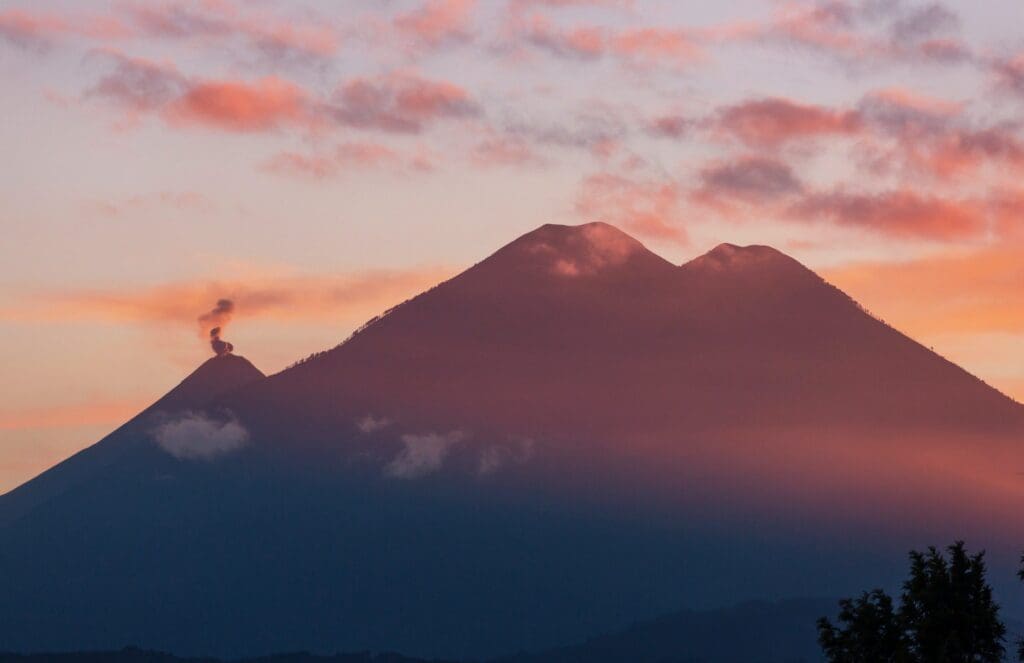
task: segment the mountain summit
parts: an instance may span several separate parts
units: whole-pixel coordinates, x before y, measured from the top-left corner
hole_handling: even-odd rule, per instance
[[[0,594],[0,649],[119,647],[127,642],[182,653],[241,655],[281,650],[397,649],[416,655],[480,657],[565,643],[668,610],[730,603],[766,595],[840,595],[880,577],[862,543],[869,536],[877,555],[965,537],[990,550],[1010,579],[1021,539],[1019,443],[1024,437],[1024,407],[865,312],[856,302],[796,261],[771,248],[722,245],[682,266],[672,265],[611,225],[547,226],[522,236],[468,270],[388,311],[337,347],[266,379],[240,356],[212,358],[153,407],[93,447],[0,499],[0,576],[9,580]]]
[[[793,259],[769,247],[722,245],[678,268],[606,223],[572,227],[548,225],[526,234],[454,278],[396,308],[343,345],[310,362],[273,377],[245,394],[260,402],[287,403],[292,417],[329,429],[368,413],[428,429],[473,429],[558,439],[647,439],[672,455],[688,437],[728,428],[825,426],[834,431],[989,429],[1018,425],[1022,408],[957,367],[865,313],[857,303]]]
[[[605,223],[596,222],[577,226],[547,224],[521,237],[496,253],[483,263],[491,268],[502,267],[515,270],[534,269],[540,272],[564,277],[595,276],[608,271],[633,272],[668,268],[670,264],[650,251],[638,241],[615,227]]]
[[[266,376],[244,357],[229,353],[224,353],[210,358],[204,362],[178,385],[150,407],[149,410],[174,410],[201,407],[213,399],[226,393],[253,383]]]
[[[93,479],[107,468],[143,447],[145,451],[151,451],[148,436],[156,418],[204,407],[216,398],[266,377],[244,357],[231,354],[213,356],[204,362],[178,385],[131,420],[103,439],[43,473],[29,482],[0,497],[0,527],[9,522],[30,512],[34,507],[60,497],[76,487]]]

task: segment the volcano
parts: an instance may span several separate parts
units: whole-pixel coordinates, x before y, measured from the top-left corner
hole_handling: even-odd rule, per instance
[[[671,610],[721,606],[750,598],[849,594],[898,572],[905,549],[966,537],[991,551],[991,564],[1010,568],[1024,534],[1017,518],[1024,494],[1019,457],[1024,407],[867,313],[855,301],[794,260],[769,247],[722,245],[682,266],[669,263],[611,225],[547,226],[522,236],[475,266],[368,322],[346,341],[269,378],[231,353],[211,359],[177,388],[106,439],[0,499],[0,649],[117,648],[127,643],[184,654],[251,655],[283,650],[397,649],[407,654],[478,657],[557,646]],[[213,448],[228,430],[245,432],[221,453],[176,455],[160,442],[168,424],[195,449]]]
[[[131,454],[149,450],[147,443],[137,444],[139,438],[145,439],[157,419],[203,408],[216,398],[234,389],[249,385],[265,376],[244,357],[226,354],[208,359],[178,385],[131,420],[103,439],[23,485],[0,497],[0,527],[31,511],[34,507],[58,498],[101,472],[104,468],[117,463],[119,459]]]

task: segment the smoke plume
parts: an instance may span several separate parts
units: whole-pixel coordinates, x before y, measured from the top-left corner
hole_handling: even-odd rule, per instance
[[[212,310],[202,315],[198,319],[200,326],[200,333],[203,338],[208,338],[215,355],[220,356],[232,352],[234,346],[221,338],[222,331],[227,324],[231,320],[234,309],[234,302],[229,299],[219,299]]]

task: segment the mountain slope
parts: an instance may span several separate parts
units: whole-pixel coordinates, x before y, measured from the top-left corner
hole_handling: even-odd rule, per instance
[[[1009,585],[1024,527],[1018,517],[1024,489],[1018,475],[1024,408],[866,313],[851,299],[790,258],[770,248],[723,245],[682,266],[670,264],[610,225],[546,226],[527,234],[461,274],[386,313],[336,348],[263,380],[246,368],[230,388],[201,389],[203,398],[172,399],[146,412],[199,410],[185,430],[187,448],[220,452],[176,454],[153,435],[160,421],[142,416],[89,451],[103,462],[72,460],[0,500],[0,514],[18,514],[0,525],[0,649],[115,648],[127,643],[188,654],[246,655],[301,649],[328,651],[391,648],[414,655],[477,657],[553,647],[685,606],[700,609],[766,595],[848,595],[898,575],[905,550],[962,538],[990,550],[993,575]]]
[[[457,277],[399,307],[333,351],[276,376],[248,393],[263,392],[272,403],[292,402],[304,417],[331,419],[354,408],[434,425],[522,431],[526,434],[577,436],[598,430],[604,435],[674,434],[745,422],[762,425],[801,425],[813,421],[859,428],[889,425],[905,428],[1011,428],[1020,424],[1022,408],[958,368],[866,314],[855,302],[788,257],[766,247],[721,247],[677,269],[609,225],[593,224],[576,228],[547,226],[523,237]]]
[[[523,455],[510,440],[530,440],[535,468],[560,487],[606,493],[611,485],[624,492],[677,493],[686,501],[725,496],[756,505],[784,489],[805,506],[823,488],[839,501],[838,489],[907,493],[897,474],[929,462],[960,483],[986,479],[983,489],[1022,496],[1009,468],[1024,426],[1024,408],[958,367],[865,313],[856,302],[792,259],[768,247],[722,246],[678,268],[668,263],[610,225],[590,224],[577,227],[545,226],[522,237],[456,277],[390,311],[337,348],[234,395],[229,404],[258,430],[267,453],[337,459],[356,453],[376,456],[382,465],[404,452],[401,435],[448,434],[462,440],[450,446],[450,467],[479,465],[495,444],[503,457]],[[363,436],[357,423],[366,418],[392,423],[385,431]],[[921,487],[909,490],[922,508],[929,500]],[[983,437],[986,454],[971,452]],[[874,518],[874,504],[865,504],[866,517]],[[681,492],[676,484],[685,477],[692,479]],[[888,453],[893,461],[874,467]]]
[[[46,471],[37,477],[0,497],[0,527],[30,511],[35,506],[60,495],[77,485],[87,481],[103,468],[109,466],[126,453],[139,438],[146,438],[145,429],[152,424],[153,416],[157,413],[168,415],[187,410],[202,408],[215,398],[264,378],[263,374],[245,358],[230,354],[210,358],[188,376],[178,385],[138,415],[98,442]]]

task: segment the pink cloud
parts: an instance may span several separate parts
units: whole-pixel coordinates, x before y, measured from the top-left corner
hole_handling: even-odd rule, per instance
[[[581,184],[576,197],[575,210],[578,215],[588,221],[603,221],[644,236],[681,242],[688,241],[685,230],[681,225],[682,191],[675,182],[667,181],[637,180],[607,172],[587,176]]]
[[[242,7],[228,0],[209,0],[202,2],[183,0],[167,0],[162,2],[147,3],[124,1],[116,5],[117,15],[95,14],[76,17],[12,10],[0,14],[0,37],[24,47],[44,47],[66,37],[77,37],[105,43],[115,40],[146,39],[189,40],[219,46],[226,40],[238,40],[258,55],[276,62],[300,58],[323,58],[335,54],[340,37],[332,26],[301,19],[270,14],[253,9],[251,5]]]
[[[516,17],[510,28],[515,38],[557,57],[585,60],[594,60],[605,57],[612,57],[629,67],[646,67],[667,66],[677,68],[689,65],[702,58],[703,53],[697,36],[687,29],[675,28],[649,27],[618,29],[595,26],[579,26],[564,28],[557,25],[544,15],[536,14],[527,17]]]
[[[581,27],[566,29],[560,29],[544,16],[535,15],[527,19],[520,29],[521,35],[527,42],[556,56],[583,59],[593,59],[602,56],[606,50],[606,35],[603,29],[594,27]]]
[[[830,135],[847,135],[857,133],[863,127],[859,115],[853,111],[839,111],[820,106],[802,104],[783,98],[767,98],[748,101],[719,109],[713,123],[716,130],[723,134],[732,136],[749,145],[760,147],[772,147],[781,145],[792,140]]]
[[[977,201],[948,199],[904,189],[873,194],[851,193],[840,190],[827,193],[810,194],[789,209],[794,217],[809,221],[829,221],[841,226],[856,227],[900,238],[920,238],[944,241],[953,241],[977,237],[984,233],[989,226],[986,210]]]
[[[266,77],[255,81],[194,79],[184,76],[173,65],[129,57],[116,52],[105,52],[100,54],[114,63],[114,67],[86,92],[86,97],[103,98],[121,107],[133,120],[143,113],[156,113],[173,126],[202,126],[236,132],[266,131],[289,126],[304,129],[321,129],[333,125],[401,133],[418,133],[431,124],[444,119],[473,118],[482,111],[466,90],[450,82],[426,79],[412,73],[395,73],[369,78],[355,78],[343,84],[328,101],[320,100],[293,82],[276,77]]]
[[[778,3],[775,13],[769,20],[761,22],[750,21],[716,26],[706,31],[710,37],[731,41],[753,41],[807,49],[827,56],[848,67],[859,68],[885,63],[922,63],[949,64],[970,60],[973,56],[971,51],[958,37],[949,34],[959,29],[959,17],[940,4],[912,5],[905,3],[853,2],[849,0],[830,0],[826,2],[808,3],[788,1]]]
[[[127,121],[132,124],[144,113],[156,114],[172,126],[201,126],[235,132],[265,131],[288,125],[306,127],[314,125],[317,121],[312,112],[312,103],[307,93],[293,83],[274,77],[268,77],[253,82],[230,80],[213,80],[191,79],[183,75],[171,64],[130,57],[111,51],[97,54],[115,63],[114,67],[85,92],[85,97],[106,99],[125,111]]]
[[[683,115],[673,114],[659,116],[650,121],[647,127],[647,132],[655,136],[677,139],[681,138],[688,133],[693,123]]]
[[[1013,95],[1024,97],[1024,51],[1016,56],[994,59],[990,64],[991,69],[996,78],[999,88]]]
[[[188,87],[187,80],[172,63],[151,61],[147,59],[127,56],[115,51],[97,52],[93,57],[102,57],[113,62],[113,70],[104,75],[84,93],[86,97],[99,97],[114,102],[131,115],[159,110],[179,97]]]
[[[395,150],[383,144],[372,142],[346,142],[338,144],[330,153],[305,154],[289,151],[279,152],[263,163],[262,168],[268,172],[281,175],[296,175],[316,179],[323,179],[335,176],[345,172],[357,170],[362,171],[386,167],[396,172],[420,170],[416,156],[406,159]]]
[[[237,132],[265,131],[286,124],[308,124],[309,120],[307,110],[308,100],[304,92],[294,84],[274,77],[268,77],[252,83],[237,81],[205,81],[193,85],[166,109],[166,116],[172,124],[197,124]]]
[[[337,160],[328,155],[309,155],[291,151],[282,151],[274,155],[262,164],[262,169],[270,173],[281,175],[293,175],[315,179],[324,179],[336,175],[341,168]]]
[[[474,165],[483,167],[502,166],[516,166],[539,165],[543,164],[544,160],[534,152],[528,142],[518,137],[503,136],[495,134],[487,136],[476,144],[471,153],[471,159]]]
[[[418,45],[434,48],[448,44],[471,40],[473,33],[473,13],[476,7],[476,0],[429,0],[417,9],[397,15],[393,20],[393,25],[404,38]]]
[[[480,113],[480,109],[464,88],[449,82],[431,80],[407,73],[395,73],[372,78],[356,78],[346,83],[337,90],[326,110],[334,120],[340,124],[356,127],[401,133],[417,133],[433,122],[444,119],[474,117]]]
[[[890,87],[871,92],[865,96],[862,105],[874,111],[873,115],[887,114],[891,117],[899,117],[905,119],[914,119],[929,118],[941,120],[954,117],[962,113],[964,109],[964,104],[927,96],[906,88],[896,87]]]
[[[656,65],[660,64],[687,65],[703,57],[702,51],[695,37],[687,30],[648,27],[621,31],[611,38],[609,48],[611,52],[634,64]]]
[[[1015,170],[1024,168],[1024,144],[1018,136],[1018,127],[1011,124],[975,127],[963,117],[964,104],[926,97],[903,89],[891,88],[866,95],[858,107],[861,117],[878,135],[895,141],[895,145],[887,149],[875,149],[876,170],[890,168],[895,164],[901,164],[909,171],[945,179],[976,170],[990,164]]]
[[[776,159],[757,156],[746,156],[735,160],[715,162],[700,171],[700,186],[691,196],[695,202],[719,208],[722,212],[731,212],[733,203],[756,204],[770,203],[802,192],[804,187],[791,168],[786,164]]]
[[[236,280],[199,280],[178,282],[143,288],[117,288],[102,290],[63,289],[55,292],[36,292],[0,310],[0,319],[59,321],[95,320],[114,323],[173,324],[189,329],[194,328],[196,311],[208,310],[211,301],[226,298],[233,302],[236,319],[257,318],[289,321],[302,320],[334,320],[351,317],[366,318],[450,277],[454,270],[447,267],[423,267],[404,270],[373,270],[314,275],[283,274],[278,271],[256,271]]]
[[[176,191],[168,190],[136,195],[117,200],[90,200],[85,202],[84,207],[89,211],[112,217],[141,212],[151,213],[155,210],[172,210],[177,212],[202,213],[213,211],[217,206],[213,200],[204,194],[194,191]]]
[[[120,38],[129,34],[126,26],[114,17],[97,17],[91,16],[73,17],[57,14],[32,13],[18,9],[10,9],[0,13],[0,38],[22,48],[37,49],[45,48],[53,44],[58,39],[66,37],[82,37],[91,39],[106,40]]]
[[[297,58],[321,58],[333,55],[337,50],[340,40],[336,30],[327,24],[255,11],[250,5],[243,8],[227,0],[192,2],[185,0],[171,0],[159,3],[127,3],[123,5],[126,17],[131,21],[137,37],[181,40],[220,41],[231,39],[242,40],[259,55],[275,61],[281,61]]]
[[[583,7],[629,9],[635,5],[634,0],[510,0],[509,5],[510,11],[519,12],[529,9],[538,7],[552,9]]]

